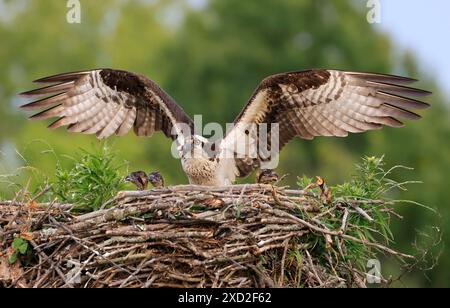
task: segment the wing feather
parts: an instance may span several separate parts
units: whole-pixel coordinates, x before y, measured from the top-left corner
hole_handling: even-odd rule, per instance
[[[57,92],[61,92],[66,91],[72,88],[75,82],[73,81],[69,81],[67,82],[61,83],[54,85],[41,88],[21,93],[22,96],[29,97],[39,96],[53,94]]]
[[[193,133],[193,122],[178,104],[154,82],[144,76],[125,71],[106,69],[93,70],[68,73],[42,78],[35,81],[36,83],[49,84],[44,87],[22,93],[25,97],[39,97],[40,99],[21,106],[24,110],[43,110],[32,116],[33,120],[43,120],[55,117],[59,118],[48,127],[53,129],[68,125],[68,131],[90,134],[96,134],[99,139],[106,138],[114,134],[122,137],[134,126],[135,133],[140,136],[151,136],[154,132],[162,130],[165,135],[175,140],[176,136],[172,134],[173,127],[178,135],[180,123],[187,124]]]
[[[34,115],[29,118],[32,120],[43,120],[53,118],[53,117],[64,116],[64,106],[61,105],[63,104],[60,104],[45,110]]]
[[[407,86],[418,80],[409,78],[384,74],[351,72],[332,70],[310,70],[308,71],[286,73],[271,76],[263,80],[245,107],[236,119],[235,124],[243,123],[278,123],[280,130],[279,141],[280,149],[296,136],[308,140],[318,136],[337,136],[344,137],[351,133],[358,133],[379,129],[384,126],[397,127],[403,127],[402,120],[419,120],[421,116],[412,111],[416,109],[425,109],[431,106],[427,103],[411,98],[425,96],[431,94],[427,91]],[[248,164],[244,164],[243,160],[249,160],[250,158],[239,158],[234,161],[239,172],[238,176],[247,176],[251,171]],[[234,138],[240,134],[232,133],[227,135],[222,143],[222,149],[233,143],[228,138]],[[254,166],[258,166],[261,158],[252,158]],[[241,126],[236,124],[234,130],[239,130]]]
[[[53,96],[29,103],[26,104],[20,107],[23,109],[26,110],[34,110],[39,109],[46,108],[60,102],[68,99],[69,97],[66,92],[61,94],[53,95]]]
[[[333,109],[330,105],[328,109],[322,106],[318,106],[317,108],[317,112],[321,113],[324,117],[330,121],[335,127],[338,127],[344,132],[342,133],[344,137],[348,135],[348,132],[353,133],[358,133],[363,131],[361,129],[357,127],[357,123],[353,120],[346,118],[342,119],[340,115],[340,112]]]
[[[83,132],[85,134],[97,134],[98,139],[101,139],[97,133],[104,129],[112,120],[114,117],[117,111],[120,107],[120,105],[116,105],[108,104],[107,106],[102,109],[98,115],[98,120],[96,124]]]
[[[123,122],[127,114],[127,110],[124,106],[119,106],[117,111],[115,115],[112,119],[99,134],[98,137],[99,139],[103,139],[107,138],[112,135],[113,135]]]
[[[95,101],[90,107],[90,108],[83,112],[79,114],[72,116],[74,124],[70,125],[68,128],[68,132],[76,132],[80,133],[86,130],[91,127],[100,120],[99,114],[104,107],[103,103],[100,101]]]
[[[127,113],[125,119],[117,130],[116,133],[117,136],[123,136],[128,133],[128,132],[133,126],[135,120],[136,114],[136,109],[132,108],[133,109],[127,109]]]

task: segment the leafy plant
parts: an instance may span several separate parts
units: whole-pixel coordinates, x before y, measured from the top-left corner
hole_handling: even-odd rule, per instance
[[[402,190],[406,190],[405,185],[410,184],[421,183],[414,181],[409,181],[401,183],[395,181],[389,178],[393,171],[398,169],[413,170],[410,168],[398,165],[388,170],[385,170],[384,156],[380,157],[365,157],[362,159],[362,163],[356,165],[356,174],[353,175],[353,178],[350,182],[339,185],[334,188],[334,192],[339,196],[370,199],[376,199],[382,197],[386,197],[386,194],[396,188]]]
[[[398,182],[390,178],[392,172],[399,169],[408,170],[412,169],[402,166],[396,166],[389,169],[385,169],[384,157],[364,157],[361,163],[356,165],[356,171],[349,182],[331,187],[333,199],[332,208],[322,207],[323,212],[317,215],[328,219],[321,221],[321,225],[331,230],[342,230],[345,215],[345,234],[358,240],[344,240],[345,252],[341,246],[338,250],[324,239],[320,239],[313,245],[324,257],[329,254],[330,250],[334,251],[333,255],[342,257],[342,261],[358,265],[360,270],[365,270],[367,260],[375,258],[380,249],[369,244],[374,243],[389,246],[393,243],[394,237],[391,231],[391,217],[396,216],[393,206],[397,203],[409,203],[433,210],[421,204],[406,200],[393,200],[395,190],[406,190],[407,184],[414,184],[420,182],[412,181]],[[310,178],[304,176],[298,179],[298,185],[304,189],[310,189],[311,193],[321,194],[321,188]],[[313,237],[316,241],[318,237]],[[326,214],[328,212],[333,214]]]
[[[103,146],[100,151],[93,153],[83,150],[74,160],[74,166],[70,169],[64,169],[59,163],[56,172],[56,179],[52,184],[52,191],[61,201],[77,205],[77,208],[83,210],[98,210],[106,202],[112,198],[121,190],[125,188],[125,183],[121,175],[120,171],[126,164],[117,162],[114,153],[107,146]]]
[[[14,251],[12,255],[9,258],[9,260],[10,264],[14,264],[16,262],[20,255],[26,255],[28,251],[29,247],[29,246],[28,242],[24,239],[20,238],[15,238],[12,244],[12,247]]]

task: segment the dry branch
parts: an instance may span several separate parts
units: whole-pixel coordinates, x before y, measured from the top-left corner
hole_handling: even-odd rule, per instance
[[[28,202],[0,202],[0,283],[7,287],[33,286],[38,287],[238,287],[351,287],[364,285],[365,276],[346,262],[339,263],[340,255],[344,254],[346,242],[358,243],[372,249],[404,258],[411,258],[382,245],[346,234],[350,221],[350,212],[367,218],[368,213],[359,211],[358,201],[346,202],[340,199],[332,203],[310,192],[265,185],[238,185],[226,187],[206,187],[186,185],[141,192],[122,192],[107,204],[112,207],[85,214],[76,214],[70,211],[74,206],[54,203],[38,204],[33,199]],[[31,256],[21,258],[22,264],[9,265],[8,259],[12,253],[11,246],[15,237],[25,238],[32,246]],[[330,230],[325,222],[331,219],[338,221],[336,230]],[[385,206],[381,200],[373,201],[372,206]]]

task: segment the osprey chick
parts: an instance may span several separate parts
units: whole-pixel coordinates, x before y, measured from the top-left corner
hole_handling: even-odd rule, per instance
[[[147,190],[148,186],[148,180],[149,182],[147,175],[144,171],[137,171],[129,174],[125,179],[126,182],[129,182],[134,184],[135,186],[136,184],[137,189],[143,191],[143,190]]]
[[[257,183],[262,184],[274,184],[279,180],[279,176],[278,175],[275,171],[266,169],[265,170],[261,170],[261,171],[257,176]]]
[[[125,181],[133,183],[138,189],[139,190],[147,190],[148,186],[149,181],[150,182],[154,188],[163,188],[164,186],[164,180],[162,176],[159,172],[152,172],[148,177],[147,174],[143,171],[137,171],[129,174],[125,179]]]
[[[162,176],[159,172],[155,171],[150,174],[148,178],[149,182],[151,183],[153,187],[158,189],[160,188],[164,188],[165,184],[164,182],[164,178]]]

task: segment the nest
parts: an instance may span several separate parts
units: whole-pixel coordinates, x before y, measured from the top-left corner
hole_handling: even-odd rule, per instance
[[[356,243],[390,254],[407,257],[379,244],[365,241],[347,234],[346,229],[349,213],[364,214],[356,201],[331,200],[330,193],[315,194],[306,190],[290,190],[286,188],[255,184],[224,187],[176,186],[158,190],[135,192],[122,192],[103,209],[89,213],[75,213],[72,206],[55,203],[40,204],[33,200],[21,203],[15,201],[0,203],[0,285],[7,287],[87,287],[91,288],[112,287],[316,287],[365,287],[366,275],[345,257],[347,246]],[[22,238],[30,246],[19,253],[13,243],[16,238]],[[330,230],[327,226],[330,219],[342,221],[339,230]],[[18,259],[13,265],[10,259],[15,252]],[[380,206],[383,201],[373,201],[373,206]]]

